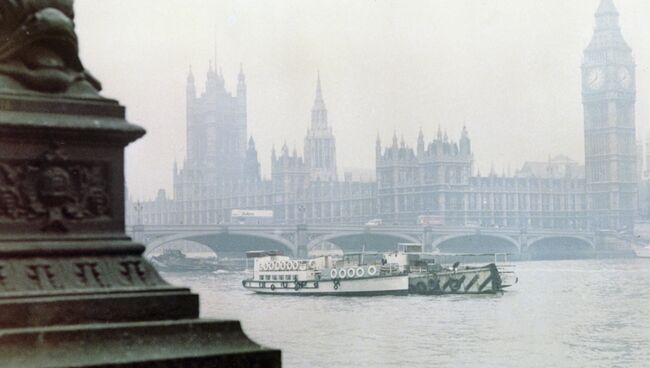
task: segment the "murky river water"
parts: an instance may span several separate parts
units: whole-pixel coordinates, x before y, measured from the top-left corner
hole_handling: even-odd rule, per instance
[[[650,367],[650,260],[634,259],[630,260],[596,260],[517,263],[520,283],[503,295],[489,296],[427,296],[347,298],[327,297],[285,297],[256,295],[241,288],[242,273],[218,274],[163,274],[170,282],[189,286],[201,295],[201,315],[205,318],[233,318],[241,320],[247,335],[262,345],[282,348],[283,367],[555,367]]]

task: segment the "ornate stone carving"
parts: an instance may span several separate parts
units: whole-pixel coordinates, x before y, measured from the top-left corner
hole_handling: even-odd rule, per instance
[[[294,243],[295,237],[295,233],[293,232],[289,232],[291,233],[284,233],[280,234],[281,237],[293,243]]]
[[[42,221],[42,231],[67,231],[67,222],[80,221],[103,218],[108,219],[110,215],[108,190],[107,190],[109,169],[107,164],[68,161],[60,148],[54,146],[34,161],[16,160],[0,160],[0,223],[30,222]]]
[[[54,93],[66,92],[73,84],[82,84],[88,89],[101,90],[101,84],[85,70],[78,56],[78,42],[74,27],[73,0],[5,0],[0,2],[0,74],[19,82],[24,88],[41,92]]]
[[[5,288],[6,286],[5,281],[7,277],[5,273],[5,265],[0,264],[0,287]]]

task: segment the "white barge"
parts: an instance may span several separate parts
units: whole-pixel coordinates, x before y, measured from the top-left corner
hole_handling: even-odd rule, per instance
[[[409,283],[408,275],[400,270],[397,264],[380,264],[364,263],[364,254],[348,254],[339,259],[335,259],[330,256],[325,256],[307,260],[295,260],[274,252],[249,252],[248,256],[254,258],[253,271],[253,277],[242,281],[243,288],[262,294],[301,295],[331,295],[354,296],[393,295],[408,295]]]

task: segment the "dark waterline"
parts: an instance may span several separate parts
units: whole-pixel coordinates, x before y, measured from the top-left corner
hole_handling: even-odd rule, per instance
[[[544,261],[516,263],[520,283],[502,295],[474,296],[402,296],[337,298],[333,297],[282,297],[255,295],[243,289],[240,282],[245,273],[212,274],[190,273],[166,273],[162,275],[172,283],[189,286],[201,295],[201,313],[204,318],[234,318],[240,320],[247,334],[259,343],[282,349],[284,367],[496,367],[650,367],[650,260],[626,259],[620,260]]]

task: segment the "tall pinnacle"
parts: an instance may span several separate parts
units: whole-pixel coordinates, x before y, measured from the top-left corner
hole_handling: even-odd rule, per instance
[[[596,24],[593,37],[587,49],[589,51],[602,52],[603,49],[614,49],[630,51],[629,47],[623,38],[619,24],[619,13],[614,4],[613,0],[601,0],[595,15]]]
[[[325,107],[323,98],[322,93],[320,76],[320,72],[318,70],[317,75],[317,85],[315,99],[314,105],[314,109],[319,108],[324,109]]]
[[[600,4],[596,12],[596,16],[603,15],[613,14],[614,15],[619,15],[619,14],[613,2],[613,0],[601,0]]]
[[[312,129],[317,130],[326,129],[328,124],[327,119],[327,111],[324,102],[322,94],[321,83],[320,78],[320,74],[318,71],[317,79],[317,83],[315,99],[314,104],[312,110]]]

